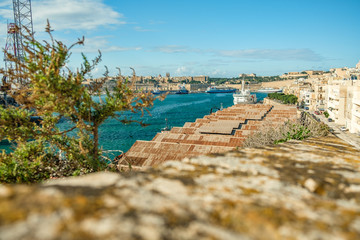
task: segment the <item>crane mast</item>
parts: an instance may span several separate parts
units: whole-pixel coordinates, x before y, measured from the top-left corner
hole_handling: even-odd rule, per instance
[[[22,36],[27,34],[26,30],[27,28],[29,32],[32,36],[33,32],[32,14],[31,5],[31,0],[13,0],[13,4],[14,20],[16,26],[17,26],[18,30],[15,34],[15,42],[17,47],[16,49],[17,51],[16,56],[20,59],[24,59],[25,55]]]
[[[33,35],[33,24],[32,19],[31,0],[13,0],[13,4],[14,22],[12,23],[8,23],[7,30],[7,38],[5,48],[5,56],[4,54],[5,68],[6,70],[10,69],[14,69],[16,72],[16,67],[12,61],[6,56],[6,52],[16,57],[21,61],[23,61],[25,56],[24,46],[23,35],[29,34]],[[7,81],[3,78],[3,84]],[[20,78],[18,82],[23,82]],[[28,29],[29,33],[26,33]]]

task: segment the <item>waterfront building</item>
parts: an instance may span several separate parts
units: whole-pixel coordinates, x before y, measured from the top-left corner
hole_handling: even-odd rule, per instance
[[[319,75],[319,77],[313,78],[309,78],[307,81],[311,84],[311,88],[313,92],[312,97],[312,104],[311,109],[313,110],[324,111],[326,108],[326,100],[325,102],[326,97],[326,93],[328,82],[328,75]]]
[[[299,103],[304,102],[304,106],[309,108],[312,111],[327,111],[329,115],[337,124],[345,126],[352,133],[360,133],[360,60],[354,69],[347,67],[330,69],[329,72],[318,71],[290,72],[282,75],[282,78],[294,78],[306,73],[308,79],[302,78],[296,79],[291,85],[284,89],[284,94],[292,94],[298,97]]]
[[[298,98],[298,102],[301,103],[302,101],[306,102],[307,99],[308,101],[307,105],[310,109],[311,102],[310,98],[312,89],[310,83],[304,80],[305,81],[297,81],[295,80],[292,84],[287,87],[283,89],[283,93],[289,95],[291,94],[296,96]],[[308,97],[306,96],[309,95]]]
[[[353,94],[352,107],[350,123],[350,127],[349,131],[353,133],[357,133],[360,134],[360,88],[359,79],[358,81],[358,85],[353,88]]]
[[[337,123],[346,127],[350,132],[355,133],[360,133],[360,81],[348,79],[342,80],[331,78],[327,87],[328,89],[327,100],[326,98],[328,112],[331,118]]]
[[[303,89],[302,88],[299,92],[299,96],[298,99],[302,102],[304,103],[304,107],[308,108],[310,110],[314,110],[315,102],[314,104],[315,98],[315,94],[314,90],[311,89],[311,87]]]

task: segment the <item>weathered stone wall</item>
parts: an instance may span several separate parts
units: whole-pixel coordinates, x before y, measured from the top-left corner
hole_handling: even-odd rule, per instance
[[[334,136],[300,141],[295,141],[273,147],[240,150],[222,155],[205,156],[181,161],[170,161],[156,168],[145,169],[144,171],[120,174],[114,173],[99,173],[76,178],[59,179],[38,185],[0,185],[0,239],[186,239],[360,239],[360,153]]]

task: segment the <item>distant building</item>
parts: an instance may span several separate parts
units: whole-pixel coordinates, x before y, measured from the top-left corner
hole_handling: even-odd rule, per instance
[[[353,90],[353,92],[352,107],[350,123],[350,132],[360,134],[360,86],[359,86],[360,84],[359,84],[351,90]],[[360,80],[358,80],[358,84],[359,82]]]
[[[333,76],[337,78],[338,79],[345,79],[349,77],[348,70],[348,68],[346,67],[342,68],[334,68],[330,70],[333,74]]]
[[[208,82],[209,78],[209,76],[194,76],[196,77],[192,77],[193,82],[194,81],[197,81],[203,83],[204,83]]]
[[[181,82],[185,81],[188,82],[192,80],[192,77],[183,76],[181,77],[174,77],[171,79],[175,82]]]
[[[346,126],[350,132],[355,133],[360,133],[360,80],[353,81],[345,79],[346,80],[341,80],[333,78],[329,81],[328,87],[327,101],[327,108],[330,115],[330,118],[334,119],[336,123]]]
[[[308,89],[304,89],[300,90],[299,98],[300,102],[304,102],[305,107],[307,107],[311,110],[314,110],[314,91],[310,88],[306,88]]]
[[[306,73],[310,76],[321,75],[325,72],[321,71],[316,71],[312,70],[303,71]]]
[[[303,78],[307,78],[308,76],[309,75],[305,72],[290,72],[288,73],[284,73],[284,74],[280,76],[280,78],[289,79]]]
[[[246,77],[254,77],[258,76],[254,73],[249,73],[251,74],[239,74],[239,78]]]
[[[326,78],[312,78],[308,80],[311,81],[312,87],[313,92],[314,90],[313,101],[314,106],[312,106],[313,111],[314,110],[318,110],[323,111],[326,109],[326,100],[325,102],[326,96],[326,90],[328,82],[328,79]]]

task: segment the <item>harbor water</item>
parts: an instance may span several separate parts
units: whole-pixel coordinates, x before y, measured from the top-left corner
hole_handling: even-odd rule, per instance
[[[125,125],[114,119],[109,119],[100,127],[100,143],[105,150],[121,150],[125,152],[134,144],[136,140],[150,140],[165,127],[182,127],[187,122],[193,122],[198,118],[202,118],[211,112],[221,108],[221,107],[226,108],[233,105],[233,98],[232,94],[212,94],[200,93],[198,94],[168,95],[164,101],[156,100],[153,107],[150,110],[150,116],[146,112],[142,118],[141,114],[125,113],[124,112],[123,117],[131,118],[135,120],[140,120],[149,125],[146,127],[142,127],[136,123]],[[256,93],[258,101],[264,99],[267,95],[267,93]]]
[[[142,117],[140,113],[122,112],[120,117],[140,121],[149,125],[145,127],[143,127],[136,123],[133,123],[125,125],[121,122],[115,119],[109,119],[99,128],[99,142],[104,150],[119,150],[126,152],[134,144],[136,140],[150,140],[165,127],[182,127],[185,122],[193,122],[198,118],[202,118],[207,115],[212,111],[216,111],[222,107],[226,108],[233,105],[233,98],[232,94],[227,94],[221,93],[217,94],[195,93],[197,94],[169,95],[162,101],[156,100],[153,107],[150,109],[150,115],[145,112]],[[267,93],[256,93],[258,101],[264,99],[267,95]],[[67,127],[68,122],[64,121],[59,123],[59,127],[63,129]],[[0,148],[8,148],[5,146],[0,146]]]

